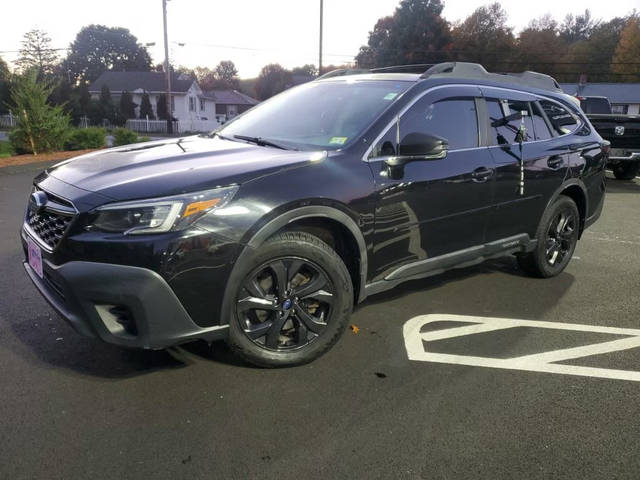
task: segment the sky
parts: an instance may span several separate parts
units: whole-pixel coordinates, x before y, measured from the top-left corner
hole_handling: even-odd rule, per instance
[[[318,61],[319,0],[170,0],[168,4],[168,25],[172,63],[189,67],[206,66],[213,68],[220,60],[233,60],[242,78],[255,77],[267,63],[279,63],[288,68]],[[0,0],[3,22],[0,31],[0,56],[11,63],[16,59],[22,34],[36,27],[49,33],[54,48],[67,48],[81,27],[93,23],[127,28],[143,43],[156,43],[149,50],[155,64],[164,61],[161,0],[112,0],[97,2],[82,0]],[[392,14],[400,0],[324,0],[324,20],[323,65],[351,62],[360,46],[367,43],[368,34],[379,17]],[[628,14],[632,9],[640,7],[640,0],[501,0],[509,18],[509,24],[518,32],[532,19],[550,12],[557,20],[569,13],[581,13],[589,7],[594,17],[605,19]],[[451,21],[464,19],[477,7],[491,2],[491,0],[444,0],[444,16]]]

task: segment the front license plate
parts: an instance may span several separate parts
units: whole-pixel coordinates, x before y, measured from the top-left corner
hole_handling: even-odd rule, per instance
[[[30,238],[28,238],[28,258],[30,267],[37,273],[40,278],[43,278],[42,260],[42,256],[40,247]]]

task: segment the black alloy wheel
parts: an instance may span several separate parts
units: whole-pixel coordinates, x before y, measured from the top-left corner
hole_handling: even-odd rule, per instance
[[[580,215],[576,203],[568,196],[560,195],[545,211],[540,222],[536,235],[536,245],[533,251],[525,254],[519,254],[517,258],[520,266],[525,272],[537,277],[548,278],[560,274],[567,266],[575,250],[580,233]]]
[[[226,288],[224,308],[229,322],[228,344],[235,353],[248,362],[265,367],[287,367],[307,363],[326,353],[338,340],[346,328],[352,311],[354,296],[351,275],[343,260],[331,246],[310,233],[298,231],[289,231],[276,234],[257,248],[248,248],[236,263]]]
[[[309,260],[297,257],[282,257],[267,262],[250,273],[243,283],[237,302],[237,317],[246,336],[260,347],[277,351],[297,349],[307,346],[322,334],[331,318],[335,287],[321,267]]]
[[[576,232],[578,224],[578,219],[571,210],[563,210],[556,214],[547,231],[546,246],[545,254],[548,263],[552,266],[562,263],[567,255],[572,252],[576,239]]]

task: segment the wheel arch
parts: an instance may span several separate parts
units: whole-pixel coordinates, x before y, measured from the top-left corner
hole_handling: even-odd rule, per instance
[[[584,231],[588,210],[588,199],[587,190],[583,182],[578,179],[571,179],[561,185],[552,196],[547,204],[545,211],[556,201],[559,196],[563,195],[572,199],[577,205],[580,217],[580,237]]]
[[[287,231],[300,230],[317,236],[334,248],[344,261],[351,275],[354,289],[354,302],[359,302],[364,299],[367,274],[368,260],[366,245],[362,232],[354,219],[346,213],[335,207],[324,205],[308,205],[287,210],[263,225],[250,237],[246,244],[251,248],[257,248],[269,238],[280,231]]]

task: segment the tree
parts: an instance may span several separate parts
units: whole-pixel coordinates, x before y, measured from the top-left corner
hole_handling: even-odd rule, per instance
[[[0,113],[4,113],[8,109],[8,105],[7,105],[10,100],[10,88],[11,74],[7,64],[0,56]]]
[[[155,118],[149,96],[147,92],[144,92],[142,96],[140,108],[139,113],[139,119],[146,119],[148,115],[149,120],[154,120]]]
[[[640,16],[632,15],[627,21],[625,26],[621,33],[618,45],[617,45],[611,68],[612,72],[622,77],[622,81],[640,81]]]
[[[232,61],[222,61],[212,70],[207,67],[196,67],[194,70],[194,75],[198,82],[198,83],[203,90],[226,89],[236,89],[239,85],[239,79],[237,75],[237,69]]]
[[[600,24],[600,20],[594,20],[591,16],[590,10],[586,9],[583,15],[579,14],[575,16],[572,14],[568,14],[565,18],[560,28],[560,35],[567,43],[571,44],[581,40],[585,40],[589,38],[594,29]]]
[[[167,110],[167,101],[166,96],[163,92],[162,94],[158,95],[157,99],[156,110],[158,118],[165,121],[169,119],[169,116]]]
[[[459,61],[465,61],[481,63],[489,70],[507,71],[510,67],[509,59],[513,57],[516,45],[514,36],[511,28],[507,26],[507,14],[498,2],[477,8],[474,12],[461,23],[455,26],[452,32],[453,41],[451,47],[452,58]]]
[[[135,119],[135,110],[136,104],[133,102],[131,94],[127,91],[123,91],[120,97],[119,104],[119,116],[124,120],[131,119]],[[148,101],[148,95],[147,98]]]
[[[21,76],[17,77],[11,91],[11,102],[17,118],[17,125],[10,135],[10,140],[17,152],[22,153],[32,153],[36,155],[40,153],[62,149],[69,130],[69,118],[63,111],[62,106],[53,106],[48,103],[48,99],[53,89],[51,85],[42,81],[38,81],[38,72],[34,69],[30,69]]]
[[[549,14],[531,21],[527,28],[521,32],[518,38],[514,66],[517,66],[517,70],[532,70],[553,75],[557,73],[553,71],[555,63],[567,53],[567,44],[560,36],[558,32],[558,24]]]
[[[107,70],[128,71],[151,71],[151,59],[145,47],[139,44],[136,37],[130,33],[128,29],[116,27],[112,28],[101,25],[90,25],[82,28],[71,45],[69,54],[64,63],[66,69],[71,72],[74,81],[80,80],[91,82],[98,78],[100,74]]]
[[[109,87],[105,84],[103,84],[100,95],[98,105],[99,103],[99,110],[103,120],[107,120],[111,123],[116,123],[116,113],[114,105],[112,99]]]
[[[0,81],[6,81],[8,80],[10,75],[10,71],[7,64],[1,56],[0,58]]]
[[[448,22],[441,16],[443,8],[441,0],[402,0],[392,16],[379,19],[373,29],[369,34],[368,45],[361,47],[356,59],[356,64],[362,68],[376,67],[401,64],[424,63],[432,63],[446,58],[445,46],[450,42],[450,34]]]
[[[58,56],[55,51],[51,46],[51,40],[47,33],[38,29],[34,29],[24,34],[16,64],[22,72],[34,68],[37,70],[40,75],[52,74],[55,65],[58,61]]]
[[[255,93],[258,99],[263,100],[283,91],[291,86],[291,73],[278,64],[270,64],[263,67],[256,81],[255,88]]]
[[[306,64],[300,67],[296,67],[291,70],[292,75],[299,75],[310,76],[314,77],[318,75],[318,70],[315,65],[311,64]]]
[[[221,85],[225,86],[222,88],[236,88],[238,85],[238,72],[233,62],[229,60],[225,60],[220,62],[215,68],[215,77]]]
[[[204,91],[216,89],[217,81],[214,71],[207,67],[196,67],[194,70],[195,76],[199,85]]]

